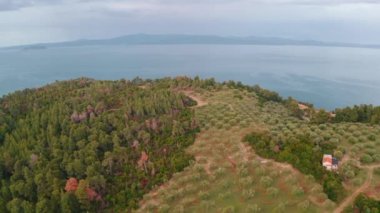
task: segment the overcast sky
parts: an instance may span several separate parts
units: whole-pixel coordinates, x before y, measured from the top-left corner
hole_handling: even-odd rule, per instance
[[[135,33],[152,33],[203,34],[247,36],[251,35],[262,36],[273,36],[289,38],[364,43],[380,43],[380,0],[123,0],[0,0],[0,46],[4,46],[40,42],[48,42],[88,38],[106,38]]]

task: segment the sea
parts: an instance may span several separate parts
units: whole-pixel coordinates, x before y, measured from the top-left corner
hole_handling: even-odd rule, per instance
[[[132,45],[118,46],[114,45],[106,46],[95,46],[57,47],[42,49],[0,49],[0,97],[18,90],[40,87],[58,80],[66,80],[81,77],[87,77],[104,80],[131,79],[136,77],[147,78],[157,78],[171,76],[199,76],[203,78],[212,77],[219,81],[233,80],[242,82],[249,85],[257,84],[265,88],[276,91],[284,97],[291,96],[301,101],[312,103],[317,107],[331,110],[340,107],[362,104],[380,105],[380,49],[337,47],[298,46],[242,45]]]

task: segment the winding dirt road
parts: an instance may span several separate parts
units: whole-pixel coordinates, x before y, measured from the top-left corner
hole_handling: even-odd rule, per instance
[[[368,172],[366,181],[364,182],[362,186],[361,186],[352,193],[342,201],[339,205],[334,211],[334,213],[340,213],[344,211],[344,209],[352,203],[353,203],[355,199],[358,195],[364,191],[370,186],[373,174],[373,169],[369,169]]]
[[[366,166],[362,166],[358,161],[358,167],[363,169],[367,169],[367,178],[365,182],[357,189],[353,192],[340,203],[338,207],[334,210],[334,213],[339,213],[343,212],[345,208],[346,208],[351,204],[352,204],[358,195],[363,192],[370,187],[372,180],[373,176],[373,172],[375,168],[380,168],[380,164]]]
[[[184,90],[186,91],[180,91],[182,92],[187,96],[196,101],[197,103],[197,105],[193,107],[199,107],[209,104],[200,97],[193,92],[194,91],[188,90]]]

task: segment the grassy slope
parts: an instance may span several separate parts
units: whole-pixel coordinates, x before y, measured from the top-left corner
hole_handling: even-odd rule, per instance
[[[175,175],[170,181],[145,196],[138,212],[164,212],[168,211],[181,212],[254,212],[258,210],[265,212],[277,211],[296,212],[321,212],[330,211],[336,207],[334,203],[326,199],[326,195],[322,193],[322,187],[311,178],[303,175],[290,166],[259,158],[249,147],[242,142],[244,136],[253,130],[262,129],[271,129],[285,123],[298,123],[297,119],[290,117],[287,110],[281,105],[270,103],[260,106],[254,93],[249,93],[225,88],[216,92],[199,91],[198,95],[208,104],[195,108],[197,118],[201,125],[202,130],[193,146],[187,151],[195,156],[196,161],[184,171]],[[243,99],[238,98],[239,94]]]

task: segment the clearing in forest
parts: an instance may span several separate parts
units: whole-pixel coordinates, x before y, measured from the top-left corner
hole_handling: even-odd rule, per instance
[[[197,119],[201,127],[201,131],[198,135],[196,141],[187,151],[194,156],[194,162],[182,172],[176,174],[165,184],[146,194],[141,202],[141,207],[137,212],[242,212],[269,212],[273,211],[298,212],[325,212],[335,208],[335,203],[327,199],[326,195],[322,192],[322,188],[312,177],[303,175],[288,164],[277,163],[271,160],[261,158],[255,154],[251,147],[243,142],[244,136],[254,130],[267,128],[268,124],[274,123],[288,114],[279,104],[269,103],[260,106],[254,93],[226,88],[216,92],[191,93],[191,97],[196,100],[207,100],[198,103],[198,107],[194,108]]]

